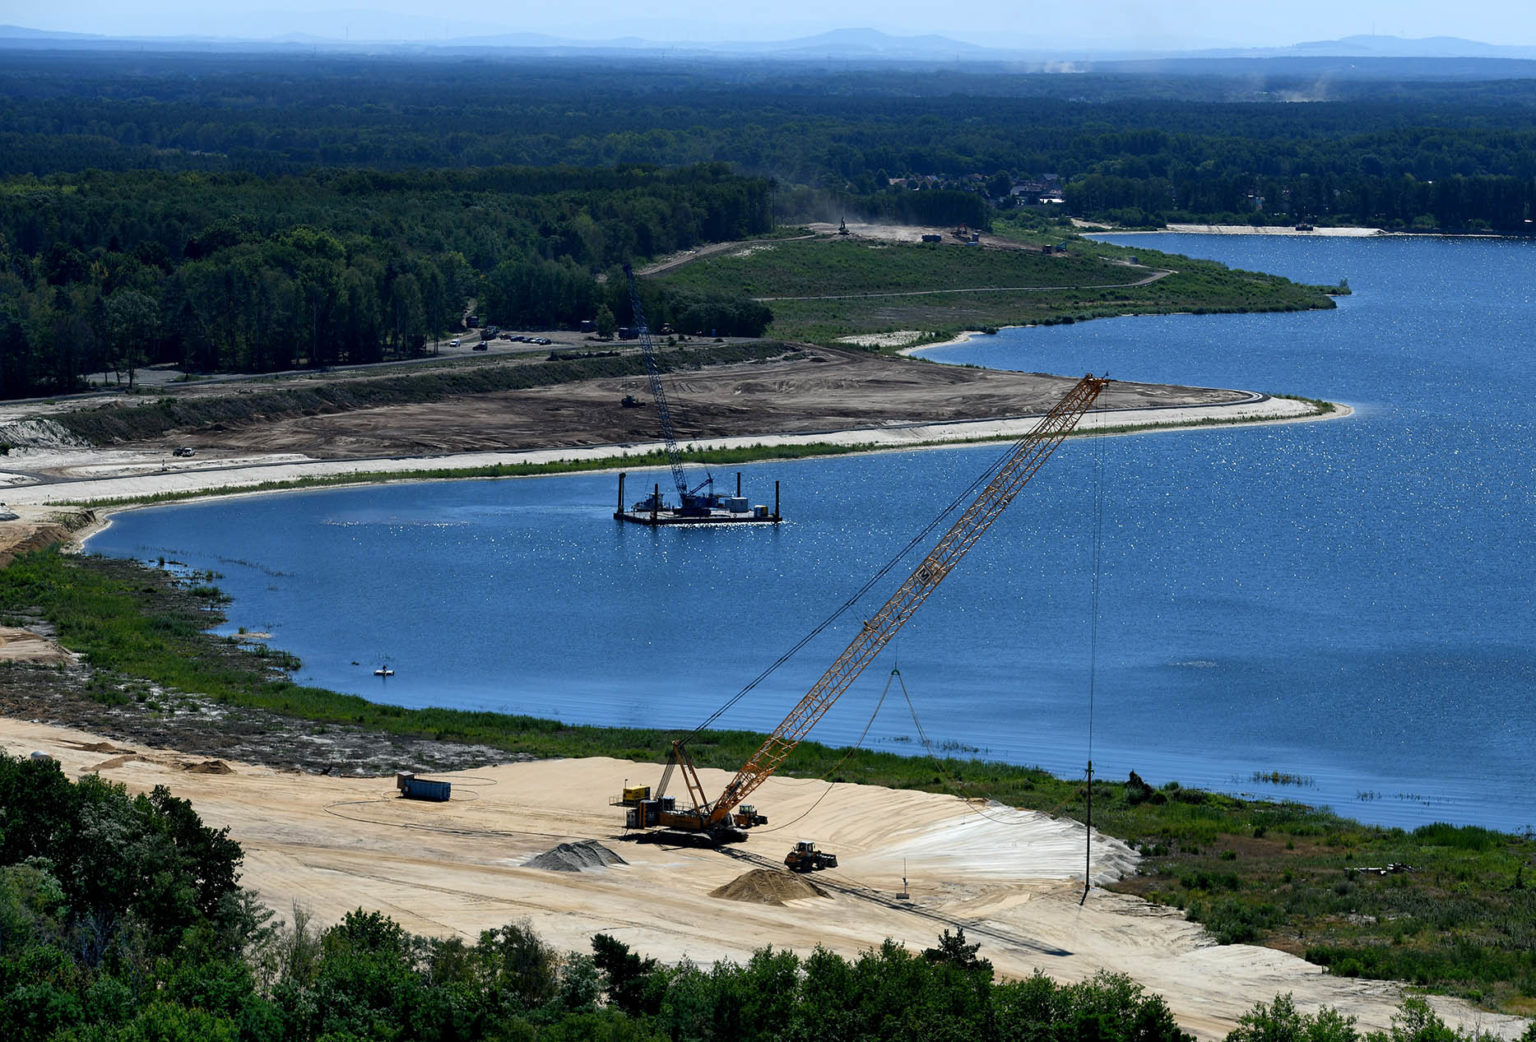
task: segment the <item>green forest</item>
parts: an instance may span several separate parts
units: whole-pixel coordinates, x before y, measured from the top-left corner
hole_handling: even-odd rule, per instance
[[[1517,230],[1528,216],[1536,170],[1536,80],[1432,81],[1366,79],[1319,84],[1311,71],[1215,75],[1006,73],[993,68],[928,70],[815,68],[722,62],[494,55],[432,58],[254,55],[92,55],[42,52],[10,54],[0,84],[0,175],[143,169],[294,172],[320,168],[413,169],[727,162],[748,174],[843,195],[875,212],[908,205],[881,199],[886,179],[934,176],[963,191],[972,176],[1058,177],[1065,186],[1096,176],[1101,179],[1067,200],[1078,216],[1134,205],[1150,215],[1209,216],[1261,213],[1390,225],[1428,218],[1445,231],[1477,225]]]
[[[819,948],[805,955],[763,947],[745,963],[663,965],[604,933],[592,936],[589,951],[558,952],[523,922],[484,931],[476,940],[412,935],[382,913],[356,910],[322,930],[297,906],[283,923],[240,886],[241,847],[162,787],[138,797],[91,774],[71,783],[54,760],[0,755],[0,1038],[71,1042],[279,1042],[283,1040],[633,1040],[637,1042],[828,1042],[924,1039],[975,1042],[1191,1042],[1162,999],[1126,978],[1102,973],[1079,984],[1058,984],[1043,975],[1000,982],[978,945],[947,929],[920,953],[887,941],[850,959]],[[1301,1015],[1286,995],[1246,1012],[1227,1042],[1456,1042],[1478,1038],[1449,1029],[1421,998],[1404,1002],[1390,1031],[1364,1034],[1335,1009]]]
[[[335,169],[267,176],[244,173],[91,172],[0,184],[0,385],[10,397],[73,391],[84,373],[114,370],[130,378],[138,365],[171,362],[191,372],[262,371],[372,362],[421,354],[429,340],[463,328],[468,302],[477,301],[485,322],[530,328],[573,327],[607,300],[615,312],[629,313],[622,277],[608,279],[606,297],[595,275],[616,272],[625,260],[769,231],[767,182],[734,174],[718,163],[681,168],[519,168],[389,173]],[[742,309],[734,303],[709,317],[729,332],[762,333],[765,317],[742,329],[728,319]],[[688,298],[654,305],[659,323],[702,302]]]
[[[769,234],[776,226],[846,217],[984,229],[1021,202],[1029,209],[1151,228],[1169,221],[1363,224],[1403,230],[1526,234],[1536,208],[1536,80],[1335,82],[1322,97],[1309,77],[1103,73],[1074,76],[955,69],[847,68],[583,58],[66,52],[16,50],[0,69],[0,398],[79,391],[86,373],[116,372],[131,387],[137,366],[167,362],[191,373],[317,367],[413,357],[470,319],[527,329],[573,328],[605,308],[622,323],[629,314],[618,267],[703,243]],[[646,306],[652,324],[730,335],[761,335],[774,314],[730,287],[701,296],[674,285]],[[1043,191],[1063,201],[1043,208],[1030,204]]]
[[[1172,221],[1358,224],[1415,232],[1529,234],[1536,215],[1536,80],[1316,82],[1310,75],[1049,74],[603,59],[12,51],[0,66],[0,399],[71,394],[105,371],[133,391],[138,368],[165,363],[190,374],[281,371],[415,358],[474,323],[540,330],[632,320],[621,266],[720,241],[763,237],[776,245],[738,262],[722,256],[643,283],[651,324],[713,335],[830,337],[864,322],[844,303],[754,300],[770,283],[811,297],[829,284],[876,293],[915,283],[959,294],[1002,271],[1020,293],[982,321],[1068,321],[1131,310],[1184,309],[1195,296],[1231,310],[1327,306],[1318,290],[1178,260],[1179,272],[1145,287],[1086,242],[1063,254],[1020,253],[980,271],[977,249],[952,262],[917,244],[870,256],[805,251],[787,227],[843,217],[1010,231],[1036,246],[1069,238],[1068,215],[1148,228]],[[295,907],[281,920],[240,886],[241,847],[163,787],[139,796],[91,775],[72,783],[54,761],[0,756],[0,1038],[72,1040],[290,1039],[997,1040],[1188,1042],[1163,1001],[1126,978],[997,980],[981,947],[947,931],[921,952],[886,943],[855,956],[762,949],[744,963],[664,965],[601,933],[582,951],[558,951],[517,921],[469,939],[415,937],[385,915],[360,909],[324,927]],[[1154,791],[1133,774],[1129,786],[1097,787],[1103,812],[1155,862],[1135,883],[1150,899],[1186,910],[1225,942],[1263,940],[1282,924],[1308,924],[1307,957],[1341,975],[1407,979],[1455,994],[1528,995],[1533,963],[1525,852],[1476,834],[1363,836],[1311,822],[1252,826],[1246,805],[1173,787]],[[1226,1042],[1461,1042],[1422,999],[1408,999],[1390,1031],[1366,1033],[1333,1009],[1304,1015],[1277,995],[1252,1007]],[[6,569],[11,611],[63,602],[105,642],[138,625],[161,641],[207,624],[203,608],[175,627],[136,608],[116,615],[34,559]],[[335,395],[391,401],[523,386],[590,373],[639,372],[635,358],[552,359],[541,371],[446,374]],[[248,682],[189,644],[140,660],[122,643],[116,665],[221,697],[301,698],[261,670]],[[193,408],[164,398],[111,415],[67,419],[101,442],[185,426]],[[1334,861],[1439,844],[1449,867],[1421,885],[1396,877],[1379,887]],[[304,413],[337,404],[283,389],[252,392],[246,408]],[[312,719],[384,710],[303,692]],[[709,346],[723,358],[749,361],[787,348],[766,342]],[[425,711],[395,725],[455,734],[464,720]],[[1044,801],[1049,780],[1018,776],[1015,802]],[[1034,291],[1070,276],[1078,295],[1040,304]],[[1021,184],[1059,193],[1060,204],[1032,205]],[[1240,873],[1228,818],[1246,823]],[[865,770],[891,772],[914,764],[893,756]],[[1296,848],[1315,860],[1291,873]],[[1141,250],[1142,266],[1175,260]]]

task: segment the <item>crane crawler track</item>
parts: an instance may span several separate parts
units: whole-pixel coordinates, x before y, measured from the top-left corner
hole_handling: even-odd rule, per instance
[[[951,927],[964,930],[973,937],[983,937],[1014,949],[1055,957],[1070,957],[1073,953],[1014,932],[978,921],[948,914],[887,895],[870,887],[854,883],[837,881],[818,873],[816,886],[856,899],[906,913]],[[766,857],[739,849],[720,848],[720,852],[733,859],[767,869],[782,871],[784,866]]]

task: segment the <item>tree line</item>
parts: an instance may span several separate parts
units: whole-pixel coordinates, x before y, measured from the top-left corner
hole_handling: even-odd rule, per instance
[[[818,948],[805,955],[764,947],[743,963],[661,965],[608,934],[595,934],[587,951],[559,952],[522,922],[484,931],[475,939],[414,936],[381,912],[358,909],[323,929],[298,906],[284,924],[238,884],[243,852],[224,829],[209,829],[188,803],[161,788],[137,797],[91,773],[71,783],[55,761],[0,755],[0,1015],[0,1037],[68,1042],[252,1042],[405,1038],[427,1042],[602,1039],[641,1042],[874,1042],[920,1038],[974,1042],[1192,1042],[1162,999],[1124,976],[1102,973],[1079,984],[1058,984],[1039,973],[1022,980],[999,980],[977,945],[946,929],[934,946],[915,953],[889,940],[850,959]],[[1405,1002],[1389,1032],[1360,1033],[1352,1019],[1330,1009],[1303,1015],[1286,995],[1246,1012],[1226,1042],[1475,1042],[1487,1036],[1450,1030],[1421,998]]]
[[[1536,178],[1454,174],[1438,181],[1421,181],[1409,176],[1314,177],[1304,174],[1296,178],[1232,176],[1204,178],[1186,170],[1176,177],[1127,177],[1094,173],[1064,186],[1068,210],[1074,214],[1098,217],[1134,226],[1186,221],[1265,224],[1322,221],[1384,227],[1399,230],[1531,234],[1531,215],[1536,213]]]
[[[290,173],[329,166],[377,170],[727,162],[746,173],[855,197],[875,216],[892,204],[882,199],[892,178],[1055,174],[1070,183],[1103,178],[1068,199],[1075,212],[1102,216],[1113,208],[1204,217],[1259,212],[1411,224],[1426,217],[1442,230],[1523,227],[1536,174],[1536,80],[1482,82],[1334,81],[1322,88],[1311,78],[1268,71],[1260,84],[1235,76],[1005,74],[992,70],[838,69],[764,66],[744,70],[739,63],[520,57],[440,58],[250,55],[135,55],[130,67],[108,55],[17,53],[0,80],[0,175],[40,175],[89,169],[178,169]],[[1461,178],[1461,193],[1437,187]]]
[[[194,371],[257,371],[404,357],[461,326],[472,300],[485,322],[528,328],[575,325],[605,308],[622,324],[629,313],[616,265],[703,243],[763,233],[778,223],[842,218],[986,228],[1010,180],[1054,175],[1071,214],[1155,227],[1169,220],[1368,224],[1400,229],[1529,234],[1536,211],[1536,81],[1332,84],[1328,99],[1281,105],[1279,99],[1316,95],[1315,84],[1273,76],[1258,88],[1237,78],[965,73],[576,59],[134,54],[15,51],[0,70],[0,397],[69,393],[90,373],[116,371],[129,384],[138,365],[170,361]],[[651,319],[691,332],[760,333],[772,315],[738,295],[656,301]]]
[[[419,354],[428,341],[463,328],[471,300],[485,322],[523,328],[575,327],[604,304],[628,320],[629,300],[618,275],[619,264],[704,243],[761,234],[771,229],[769,182],[734,174],[720,163],[688,167],[534,168],[401,172],[315,170],[293,175],[128,171],[13,179],[0,187],[0,398],[77,390],[85,374],[113,370],[129,381],[139,365],[167,362],[194,372],[253,371],[370,362]],[[768,320],[761,306],[727,296],[706,301],[658,299],[656,314],[682,328],[759,335]]]

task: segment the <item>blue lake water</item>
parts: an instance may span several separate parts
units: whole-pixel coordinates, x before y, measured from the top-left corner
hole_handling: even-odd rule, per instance
[[[989,366],[1293,393],[1351,403],[1357,415],[1334,422],[1070,440],[813,734],[835,744],[858,739],[897,666],[932,741],[1078,776],[1091,752],[1097,774],[1289,796],[1390,825],[1445,820],[1519,830],[1536,821],[1528,799],[1536,786],[1536,492],[1536,244],[1492,240],[1263,238],[1158,235],[1117,240],[1354,289],[1335,312],[1139,318],[1000,332],[929,356]],[[639,530],[613,522],[614,477],[593,475],[319,491],[133,511],[91,541],[93,551],[214,568],[233,599],[229,625],[264,631],[305,662],[299,680],[394,703],[488,709],[595,723],[692,728],[846,599],[1003,449],[993,446],[744,467],[748,496],[761,503],[781,479],[788,522],[777,528]],[[738,705],[720,725],[771,729],[908,571],[910,563]],[[893,686],[865,740],[876,747],[921,753],[908,703]],[[1103,518],[1097,639],[1091,626],[1095,484]],[[1301,786],[1256,783],[1255,771],[1298,776]],[[384,655],[398,672],[386,682],[371,675]]]

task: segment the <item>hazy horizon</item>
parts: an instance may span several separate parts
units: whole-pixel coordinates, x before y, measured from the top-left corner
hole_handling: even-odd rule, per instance
[[[218,37],[258,41],[293,36],[376,42],[439,40],[524,33],[601,41],[633,36],[661,43],[778,42],[841,29],[871,28],[893,36],[937,35],[963,43],[1012,49],[1179,50],[1276,47],[1370,35],[1417,39],[1451,36],[1490,45],[1536,46],[1536,16],[1529,4],[1502,0],[1474,0],[1458,5],[1362,0],[1342,3],[1307,0],[1262,9],[1198,0],[1081,0],[1074,4],[1018,5],[990,0],[955,8],[850,0],[834,8],[801,0],[784,0],[773,8],[773,19],[744,20],[740,10],[698,0],[661,0],[644,8],[586,0],[571,0],[559,6],[497,3],[492,0],[365,0],[357,5],[302,12],[260,5],[219,7],[186,0],[143,0],[132,5],[85,0],[59,5],[30,0],[0,0],[0,22],[30,29],[114,36]]]

